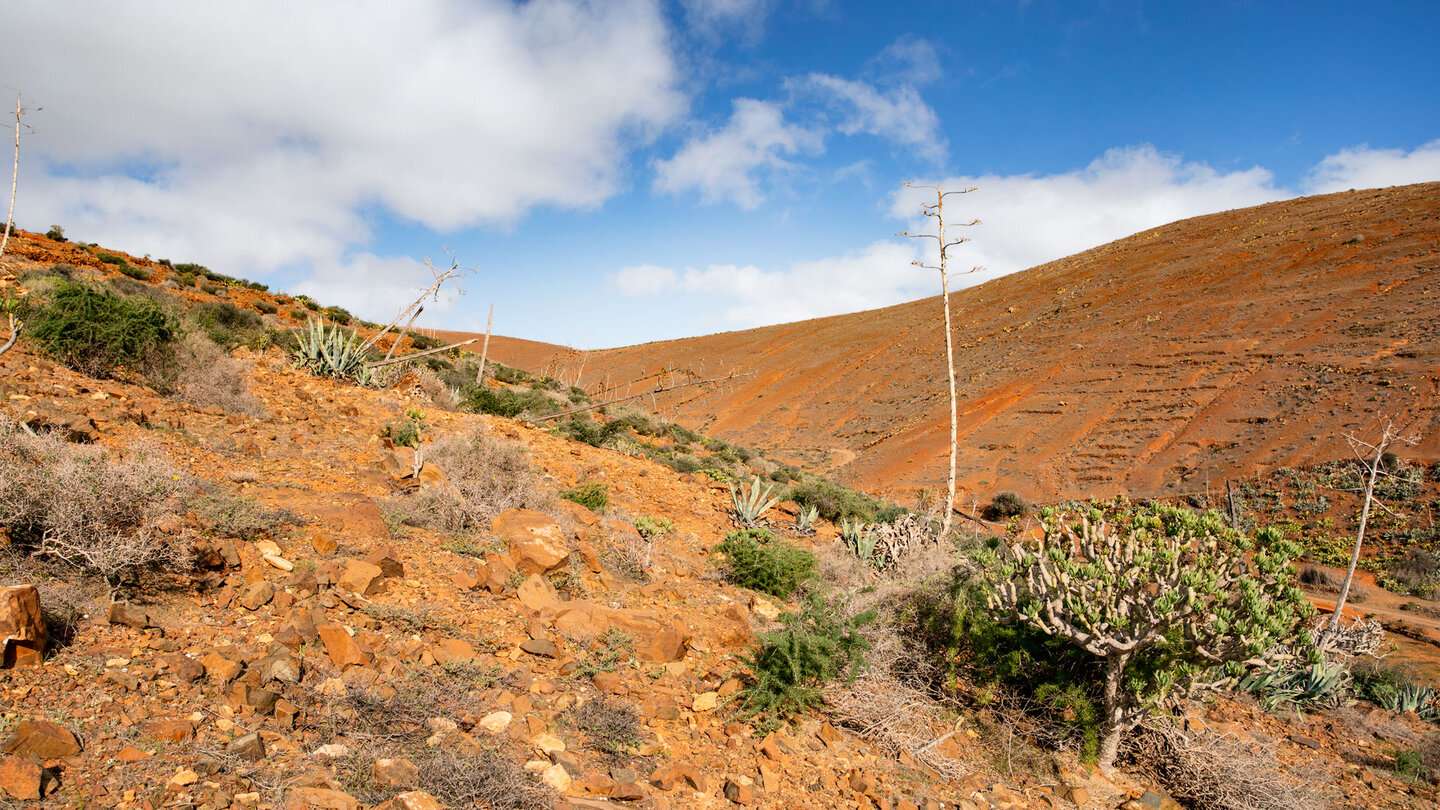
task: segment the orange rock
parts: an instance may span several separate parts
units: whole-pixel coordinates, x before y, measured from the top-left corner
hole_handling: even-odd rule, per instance
[[[5,752],[20,755],[34,755],[46,760],[78,755],[82,749],[81,745],[75,734],[68,729],[55,723],[47,721],[22,721],[4,745]]]
[[[343,626],[336,624],[330,624],[317,627],[318,633],[334,665],[342,670],[349,666],[365,666],[372,662],[372,656],[360,646]]]
[[[38,591],[33,584],[0,588],[0,636],[5,638],[3,653],[3,666],[33,666],[41,663],[48,636]]]
[[[0,791],[14,799],[21,800],[38,800],[58,787],[54,776],[42,766],[40,760],[32,755],[25,756],[7,755],[0,758]]]
[[[566,538],[558,523],[548,515],[530,510],[512,509],[498,515],[492,522],[491,530],[505,541],[515,562],[515,567],[523,573],[548,573],[557,569],[568,560],[570,549]]]
[[[337,585],[348,590],[364,595],[373,595],[383,589],[383,571],[379,565],[361,560],[350,560],[338,580]]]

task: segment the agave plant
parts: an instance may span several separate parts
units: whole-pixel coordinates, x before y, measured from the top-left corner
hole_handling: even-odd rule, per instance
[[[1256,694],[1265,710],[1271,711],[1288,706],[1299,708],[1310,706],[1338,706],[1343,702],[1353,679],[1347,667],[1339,662],[1329,663],[1322,660],[1295,668],[1283,668],[1255,672],[1241,681],[1240,687]]]
[[[1377,696],[1381,706],[1389,711],[1402,712],[1413,712],[1429,722],[1440,718],[1440,707],[1436,706],[1435,697],[1432,687],[1407,682],[1403,687]]]
[[[797,513],[795,526],[797,533],[804,535],[809,535],[815,533],[815,524],[819,516],[818,507],[801,505]]]
[[[861,560],[868,564],[875,565],[876,561],[874,556],[878,537],[873,527],[859,520],[847,520],[841,522],[841,537],[846,546]]]
[[[763,514],[779,502],[779,496],[772,496],[773,484],[766,484],[763,488],[758,474],[749,485],[744,485],[738,490],[733,482],[729,484],[732,500],[734,517],[741,526],[748,528],[758,528]]]
[[[350,379],[362,385],[370,384],[372,373],[366,365],[362,343],[354,332],[344,333],[338,325],[327,331],[319,319],[311,319],[308,332],[300,332],[297,348],[294,353],[297,365],[316,375]]]

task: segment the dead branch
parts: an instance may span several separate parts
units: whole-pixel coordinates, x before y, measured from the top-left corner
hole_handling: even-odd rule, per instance
[[[17,341],[24,324],[16,319],[15,315],[12,312],[9,316],[9,328],[11,333],[8,340],[0,350],[0,355],[3,355],[11,349]]]
[[[492,302],[489,311],[489,315],[487,319],[487,326],[482,351],[480,365],[477,372],[476,381],[477,385],[483,381],[488,355],[488,348],[493,323],[494,305]]]
[[[473,338],[468,340],[440,347],[433,349],[375,362],[366,365],[367,368],[372,369],[435,354],[477,342],[481,338]]]
[[[426,300],[438,300],[440,288],[445,282],[462,277],[465,272],[473,272],[473,268],[461,268],[454,254],[450,254],[452,263],[449,269],[442,271],[436,268],[427,256],[425,263],[432,273],[432,284],[408,306],[404,309],[388,324],[362,345],[360,351],[365,351],[372,347],[401,321],[423,305]]]

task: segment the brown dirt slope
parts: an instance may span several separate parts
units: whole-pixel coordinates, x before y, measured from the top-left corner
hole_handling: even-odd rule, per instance
[[[1180,221],[953,294],[960,389],[960,487],[975,498],[1008,489],[1038,499],[1112,494],[1153,495],[1202,491],[1230,477],[1348,455],[1341,435],[1371,429],[1375,412],[1412,420],[1425,439],[1412,455],[1434,461],[1440,454],[1440,304],[1440,183],[1304,198]],[[725,439],[813,462],[826,458],[836,476],[873,490],[901,489],[943,481],[948,431],[938,299],[933,298],[873,311],[730,333],[585,353],[583,384],[638,379],[664,368],[686,369],[709,378],[732,370],[755,376],[669,402],[669,413]],[[493,357],[529,368],[578,369],[579,362],[554,346],[492,343]]]

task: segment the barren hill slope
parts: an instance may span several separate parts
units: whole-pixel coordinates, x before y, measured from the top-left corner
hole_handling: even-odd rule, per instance
[[[1372,428],[1374,412],[1410,418],[1426,439],[1412,454],[1433,461],[1440,453],[1440,183],[1299,199],[1180,221],[953,294],[960,389],[960,486],[976,498],[1007,489],[1040,499],[1121,492],[1139,495],[1200,491],[1261,470],[1347,455],[1341,435]],[[813,461],[827,453],[837,476],[870,489],[901,489],[943,481],[948,432],[939,300],[932,298],[884,309],[751,330],[585,353],[582,384],[634,380],[668,367],[710,377],[733,370],[755,376],[703,393],[694,389],[671,406],[672,416],[735,442]],[[574,370],[580,363],[557,347],[501,341],[491,345],[492,357],[532,369]]]

